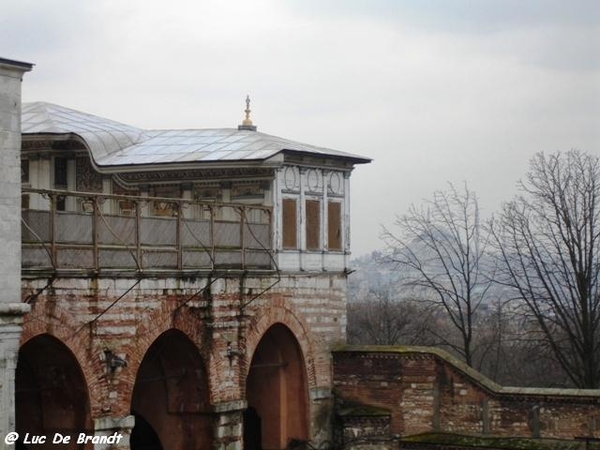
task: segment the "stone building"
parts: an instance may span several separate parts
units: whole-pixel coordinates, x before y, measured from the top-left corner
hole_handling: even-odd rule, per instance
[[[2,253],[0,260],[0,437],[15,429],[14,416],[14,377],[23,315],[29,310],[28,306],[21,303],[20,268],[21,243],[20,226],[21,215],[20,206],[21,187],[19,177],[21,136],[20,131],[21,109],[21,82],[24,74],[32,69],[32,64],[8,59],[0,58],[0,246]]]
[[[244,123],[234,129],[145,130],[48,103],[23,104],[21,168],[22,204],[22,302],[32,310],[25,318],[16,373],[16,429],[21,435],[86,434],[97,436],[123,435],[118,448],[147,449],[283,449],[292,438],[317,443],[331,439],[332,395],[331,347],[345,341],[346,282],[350,243],[350,174],[356,165],[370,162],[363,157],[295,142],[258,132],[251,120],[248,98]],[[85,448],[108,448],[110,440],[87,443]],[[68,448],[82,448],[73,440]],[[35,448],[51,448],[51,442]]]

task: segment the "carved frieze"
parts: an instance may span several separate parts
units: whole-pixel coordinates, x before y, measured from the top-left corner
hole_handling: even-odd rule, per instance
[[[270,177],[274,174],[271,168],[240,167],[228,168],[195,169],[171,171],[165,170],[149,172],[121,173],[118,175],[124,182],[132,184],[139,183],[152,183],[172,181],[178,181],[176,182],[197,180],[216,179],[253,178]]]
[[[309,191],[314,192],[321,192],[322,182],[322,176],[320,171],[315,169],[309,169],[306,173],[307,187]]]
[[[127,188],[121,185],[116,181],[118,180],[113,179],[112,182],[112,193],[118,195],[128,195],[135,196],[139,195],[139,189],[135,189]]]
[[[217,187],[197,186],[194,191],[193,198],[197,201],[217,201],[215,202],[221,201],[221,190]]]
[[[341,172],[333,171],[328,174],[328,194],[331,195],[340,195],[340,196],[344,194],[344,178]]]
[[[236,184],[232,186],[231,193],[232,197],[255,197],[260,196],[260,197],[264,196],[264,190],[261,185],[257,183],[258,184],[239,185]]]
[[[300,187],[300,175],[299,168],[294,166],[286,166],[283,172],[283,180],[284,190],[293,192],[295,191],[299,191]]]
[[[53,145],[53,141],[49,139],[44,140],[40,139],[29,140],[24,138],[22,141],[22,149],[26,151],[37,150],[51,150]]]
[[[88,157],[76,157],[76,190],[82,192],[102,192],[102,177],[98,172],[94,170]]]

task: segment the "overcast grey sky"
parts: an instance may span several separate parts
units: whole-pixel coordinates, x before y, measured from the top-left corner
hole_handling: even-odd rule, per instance
[[[343,0],[255,0],[251,1],[161,0],[3,0],[0,9],[0,56],[35,63],[35,69],[24,78],[23,101],[48,101],[145,128],[235,127],[242,120],[245,94],[251,94],[254,121],[262,132],[374,158],[373,164],[357,167],[352,178],[353,250],[355,257],[381,246],[380,225],[390,225],[396,216],[449,182],[466,183],[478,193],[484,214],[490,214],[516,193],[515,183],[525,173],[528,161],[535,152],[580,149],[597,155],[600,151],[600,2],[596,0]]]

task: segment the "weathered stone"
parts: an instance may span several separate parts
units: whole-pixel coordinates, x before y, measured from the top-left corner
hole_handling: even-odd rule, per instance
[[[556,438],[571,439],[575,436],[600,436],[595,424],[599,416],[600,390],[513,388],[504,388],[494,383],[445,352],[436,348],[408,347],[347,346],[338,348],[334,351],[334,389],[341,405],[354,404],[365,405],[389,411],[390,431],[387,437],[391,441],[393,433],[404,436],[435,431],[462,434],[486,434],[495,436],[537,438]],[[360,431],[368,434],[368,429]]]

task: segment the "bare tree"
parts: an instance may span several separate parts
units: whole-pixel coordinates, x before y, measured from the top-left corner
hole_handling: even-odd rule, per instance
[[[599,273],[600,269],[600,163],[598,158],[578,151],[547,155],[539,152],[531,161],[527,177],[519,184],[524,193],[505,205],[499,221],[492,227],[503,269],[498,281],[511,288],[526,310],[537,322],[545,341],[572,382],[580,388],[600,388],[600,341],[599,337],[600,311]]]
[[[420,207],[412,205],[407,214],[397,218],[395,224],[398,228],[398,234],[384,228],[383,240],[387,243],[389,251],[386,257],[388,262],[399,266],[405,279],[405,284],[426,295],[425,300],[437,305],[443,309],[452,325],[461,335],[458,343],[445,334],[438,334],[438,339],[461,355],[467,364],[473,365],[473,346],[474,320],[477,310],[487,295],[491,285],[491,281],[486,264],[487,238],[482,232],[476,195],[465,186],[461,191],[450,184],[448,190],[434,192],[433,198]]]
[[[351,344],[386,345],[426,345],[434,343],[428,337],[428,328],[431,312],[417,303],[406,299],[398,299],[396,286],[391,283],[387,283],[370,288],[368,293],[363,298],[348,303],[348,339]]]
[[[492,300],[482,307],[478,313],[477,326],[476,355],[477,369],[501,385],[563,387],[567,385],[564,374],[544,341],[537,322],[532,321],[530,316],[523,315],[519,308],[515,308],[515,304],[509,302]]]

